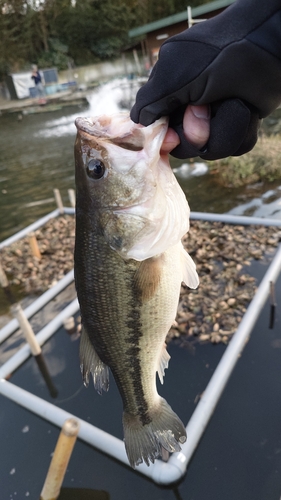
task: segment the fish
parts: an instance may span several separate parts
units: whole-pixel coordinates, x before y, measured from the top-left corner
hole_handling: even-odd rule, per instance
[[[188,287],[196,288],[199,282],[195,264],[180,242],[189,229],[189,208],[187,200],[174,175],[167,155],[161,156],[160,149],[169,124],[166,116],[147,127],[132,122],[126,112],[113,115],[76,119],[77,135],[75,146],[76,212],[76,230],[74,260],[75,281],[81,316],[80,362],[84,384],[88,386],[92,374],[94,387],[100,395],[109,389],[109,368],[113,375],[123,402],[123,419],[124,441],[129,464],[134,468],[143,462],[149,465],[158,457],[166,459],[169,453],[181,451],[181,445],[186,439],[186,431],[182,422],[166,401],[158,393],[156,385],[156,371],[162,384],[164,373],[170,359],[165,342],[166,336],[175,319],[178,305],[181,283],[185,282]]]

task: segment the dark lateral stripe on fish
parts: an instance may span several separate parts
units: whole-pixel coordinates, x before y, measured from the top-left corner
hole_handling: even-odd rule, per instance
[[[130,333],[127,338],[129,344],[131,344],[126,351],[126,355],[130,361],[130,366],[129,368],[131,376],[139,419],[143,425],[149,424],[152,420],[149,415],[148,409],[148,405],[146,401],[145,396],[141,382],[142,376],[141,360],[139,356],[141,352],[139,342],[143,335],[142,326],[140,319],[140,313],[136,307],[132,307],[132,315],[128,318],[127,325]],[[132,285],[132,304],[136,304],[138,302],[141,307],[139,289]]]

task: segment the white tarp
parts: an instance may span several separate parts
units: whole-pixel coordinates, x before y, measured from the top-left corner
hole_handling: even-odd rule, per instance
[[[29,88],[35,86],[34,81],[31,77],[32,72],[30,71],[31,72],[20,73],[16,73],[9,75],[12,77],[16,93],[18,98],[20,99],[30,97],[30,95]]]

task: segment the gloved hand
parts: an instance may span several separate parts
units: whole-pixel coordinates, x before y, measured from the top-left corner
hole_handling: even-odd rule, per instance
[[[149,80],[138,92],[136,102],[131,111],[131,119],[146,126],[152,123],[161,116],[169,115],[171,127],[178,133],[181,143],[171,153],[174,157],[185,158],[200,156],[204,159],[211,160],[233,155],[241,155],[253,148],[256,142],[260,119],[271,113],[281,103],[281,0],[238,0],[216,17],[198,24],[167,40],[161,47],[158,61],[154,67]],[[210,137],[205,147],[200,150],[188,143],[184,134],[182,122],[184,112],[188,104],[198,105],[205,104],[210,105],[211,111]]]

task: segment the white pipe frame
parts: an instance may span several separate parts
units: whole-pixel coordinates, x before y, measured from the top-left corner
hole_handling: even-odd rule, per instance
[[[234,368],[249,338],[255,324],[270,293],[270,283],[276,281],[281,271],[281,247],[280,245],[243,318],[225,351],[186,427],[187,440],[182,446],[181,452],[172,454],[167,463],[157,460],[148,468],[144,463],[137,467],[137,471],[160,485],[172,485],[182,478],[211,417]],[[99,450],[127,465],[128,461],[123,441],[107,433],[48,402],[18,387],[5,379],[25,361],[30,355],[30,347],[26,344],[0,368],[0,393],[20,405],[61,428],[67,418],[77,418],[80,424],[79,438]],[[273,219],[263,219],[223,214],[193,213],[190,218],[236,224],[259,224],[269,226],[281,226],[281,221]],[[39,345],[43,345],[57,330],[63,323],[64,319],[76,313],[79,309],[78,299],[75,299],[36,335]]]
[[[58,208],[44,216],[15,234],[0,243],[0,249],[10,245],[11,244],[29,234],[29,233],[34,231],[41,227],[47,222],[51,219],[57,217],[58,215],[67,214],[73,215],[75,213],[75,209],[70,207],[63,207],[63,211],[62,214]]]
[[[24,308],[24,313],[27,319],[31,318],[33,316],[47,304],[63,290],[68,286],[74,281],[74,271],[70,270],[65,276],[49,289],[45,292],[33,302],[25,309]],[[0,344],[6,340],[9,336],[19,328],[19,322],[15,318],[0,329]]]
[[[281,221],[277,219],[242,216],[237,216],[230,214],[222,214],[199,212],[190,212],[190,220],[200,220],[216,222],[217,221],[230,224],[251,225],[277,226],[281,226]],[[51,219],[61,215],[59,208],[55,210],[44,216],[12,236],[1,242],[0,243],[0,249],[9,245],[22,238],[42,226]],[[75,215],[75,207],[63,207],[63,214]]]
[[[40,347],[60,328],[64,321],[66,319],[76,314],[79,309],[79,304],[77,299],[75,299],[64,309],[39,332],[36,334],[36,338]],[[28,359],[31,353],[29,345],[26,343],[10,358],[0,367],[0,379],[8,377],[11,374],[23,363]]]

